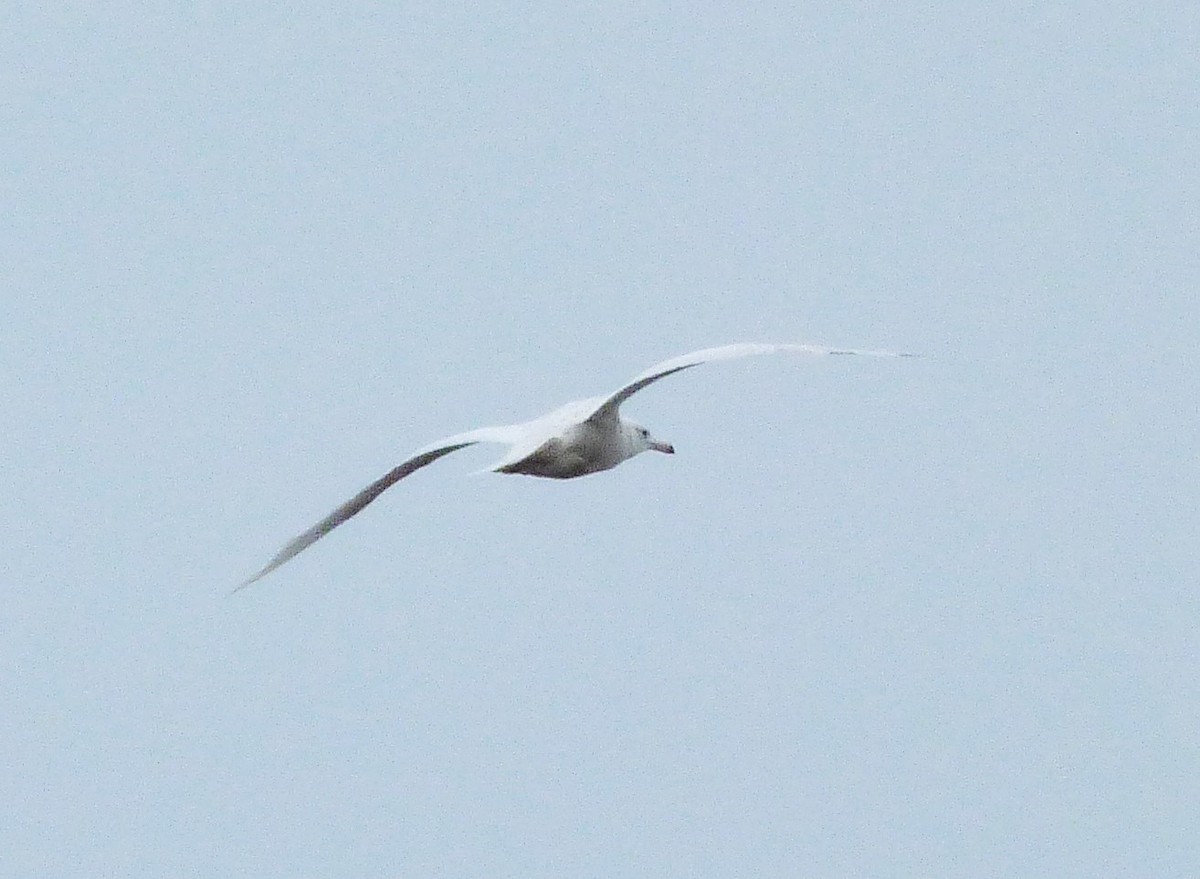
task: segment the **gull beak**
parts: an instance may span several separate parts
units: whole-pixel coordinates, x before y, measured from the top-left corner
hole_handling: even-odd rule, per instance
[[[675,452],[673,445],[663,442],[655,441],[650,444],[650,449],[667,454],[674,454]]]

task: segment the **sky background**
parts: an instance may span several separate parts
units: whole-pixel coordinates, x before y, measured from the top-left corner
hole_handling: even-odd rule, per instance
[[[8,3],[0,14],[0,589],[0,874],[5,876],[896,877],[1193,877],[1200,874],[1200,460],[1196,390],[1200,333],[1200,13],[1190,3],[547,3]],[[394,487],[359,517],[243,594],[226,595],[290,538],[425,443],[462,429],[528,418],[569,400],[612,390],[653,362],[700,347],[742,341],[796,341],[921,352],[915,360],[759,358],[702,367],[654,385],[624,407],[679,453],[642,456],[609,473],[567,482],[470,474],[497,456],[492,446],[458,452]]]

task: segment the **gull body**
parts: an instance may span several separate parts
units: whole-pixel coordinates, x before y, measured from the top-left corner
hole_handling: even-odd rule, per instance
[[[494,472],[560,479],[574,478],[610,469],[644,451],[652,450],[671,454],[675,451],[671,445],[654,439],[643,426],[616,416],[608,418],[591,418],[603,402],[603,397],[569,404],[541,418],[516,426],[527,441],[515,444],[508,455],[490,468]]]
[[[654,438],[646,428],[620,416],[620,405],[639,390],[667,376],[704,363],[778,352],[788,352],[812,355],[865,355],[881,357],[912,356],[893,352],[830,348],[800,344],[750,344],[729,345],[697,351],[656,364],[611,394],[572,402],[540,417],[518,424],[486,427],[447,437],[424,447],[283,547],[262,569],[234,589],[235,593],[267,575],[360,511],[393,484],[451,452],[483,442],[508,445],[507,453],[489,469],[493,472],[559,479],[569,479],[607,470],[645,451],[674,454],[674,446]]]

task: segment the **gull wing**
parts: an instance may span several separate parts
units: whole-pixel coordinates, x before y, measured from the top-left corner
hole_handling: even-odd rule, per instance
[[[600,422],[616,418],[620,405],[632,395],[656,381],[686,369],[709,362],[780,352],[802,353],[819,356],[830,355],[859,355],[883,357],[908,357],[914,355],[887,351],[831,348],[805,344],[783,344],[743,343],[704,349],[685,354],[659,363],[649,368],[623,387],[602,400],[588,420]]]
[[[287,562],[326,534],[358,513],[393,484],[451,452],[480,443],[514,443],[520,439],[521,433],[519,426],[511,425],[477,429],[442,439],[419,450],[408,459],[368,486],[323,519],[285,545],[262,569],[231,591],[236,592],[254,583]]]

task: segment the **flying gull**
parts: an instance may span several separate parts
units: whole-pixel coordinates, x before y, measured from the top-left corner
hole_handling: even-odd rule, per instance
[[[232,591],[238,591],[266,576],[341,524],[353,517],[393,484],[451,452],[480,443],[500,443],[509,447],[503,458],[488,469],[500,473],[567,479],[607,470],[647,450],[673,454],[673,445],[654,438],[646,428],[621,416],[618,408],[632,395],[660,379],[704,363],[778,352],[788,352],[815,355],[861,355],[883,357],[904,357],[912,355],[893,352],[840,349],[801,344],[748,344],[729,345],[700,350],[656,364],[611,394],[569,403],[554,411],[524,423],[481,428],[447,437],[423,448],[285,545],[263,568]]]

